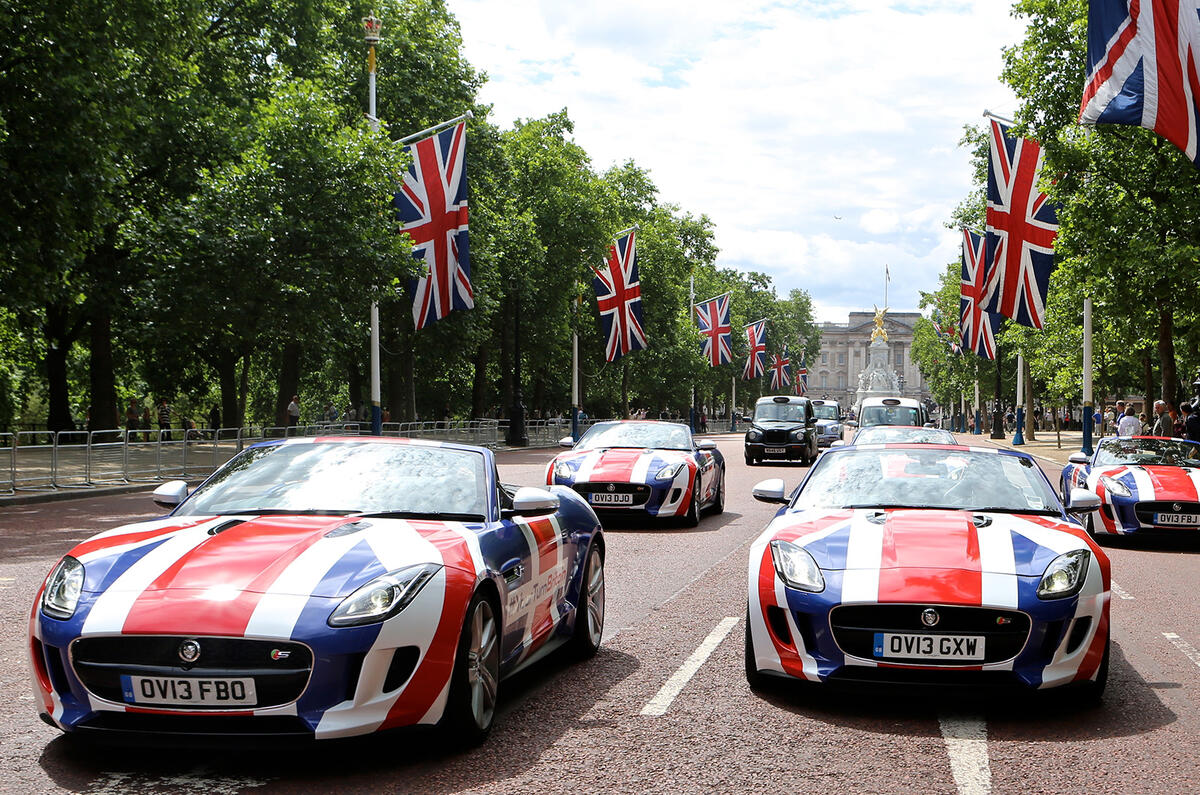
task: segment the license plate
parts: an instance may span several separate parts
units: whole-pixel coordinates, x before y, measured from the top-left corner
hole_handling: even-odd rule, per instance
[[[606,493],[598,492],[590,494],[590,500],[592,504],[601,505],[632,505],[633,501],[633,494],[627,493]]]
[[[976,636],[939,635],[900,633],[874,633],[873,654],[877,658],[960,659],[966,661],[984,660],[985,637]]]
[[[764,447],[764,454],[783,454],[787,453],[786,448],[776,447]]]
[[[137,704],[219,706],[252,706],[257,703],[253,678],[188,678],[121,675],[123,699],[126,703]]]
[[[1154,516],[1154,523],[1161,525],[1200,525],[1200,515],[1196,514],[1178,513],[1156,513]]]

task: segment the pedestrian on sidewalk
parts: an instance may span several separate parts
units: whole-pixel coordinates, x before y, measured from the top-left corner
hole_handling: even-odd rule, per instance
[[[1170,437],[1172,433],[1171,418],[1167,411],[1167,405],[1165,401],[1161,400],[1155,400],[1153,406],[1154,422],[1150,432],[1152,436],[1161,437]]]
[[[1200,412],[1196,411],[1191,404],[1185,403],[1180,406],[1184,421],[1184,438],[1191,441],[1200,442]]]
[[[171,410],[165,398],[161,398],[157,413],[160,433],[160,440],[170,441],[172,439],[171,426]]]
[[[293,395],[286,409],[287,417],[287,428],[298,426],[300,417],[300,408],[298,402],[298,395]]]
[[[1119,436],[1129,437],[1140,434],[1141,430],[1141,422],[1135,415],[1133,405],[1125,407],[1124,412],[1117,424],[1116,433]]]

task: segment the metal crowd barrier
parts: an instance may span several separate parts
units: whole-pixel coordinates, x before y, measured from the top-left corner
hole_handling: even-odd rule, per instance
[[[26,431],[0,434],[0,494],[94,488],[98,486],[206,477],[249,445],[271,439],[325,435],[369,434],[370,425],[359,421],[284,427],[245,426],[240,428],[155,430],[151,429],[46,432]],[[505,445],[509,420],[484,420],[383,423],[383,435],[449,441],[495,448]],[[571,431],[570,420],[526,420],[526,433],[529,446],[554,446]],[[581,431],[600,420],[581,421]]]

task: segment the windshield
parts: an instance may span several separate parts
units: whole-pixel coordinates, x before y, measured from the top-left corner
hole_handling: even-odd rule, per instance
[[[792,505],[798,509],[861,507],[923,507],[1026,512],[1060,513],[1059,503],[1048,482],[1030,458],[1003,454],[976,452],[961,448],[931,448],[847,449],[824,454],[819,458]]]
[[[1095,466],[1108,466],[1124,464],[1178,465],[1200,466],[1200,444],[1178,439],[1165,439],[1115,438],[1102,441],[1097,453]]]
[[[860,419],[860,426],[880,425],[902,425],[919,426],[923,424],[921,418],[919,409],[914,407],[900,406],[877,405],[862,407]]]
[[[835,404],[814,404],[814,408],[815,416],[819,419],[826,419],[837,420],[839,417],[839,407]]]
[[[853,445],[903,443],[910,443],[955,444],[955,439],[951,433],[941,429],[907,426],[878,425],[862,429],[854,438]]]
[[[774,421],[801,422],[805,421],[805,403],[786,403],[767,402],[756,405],[754,417],[754,421]]]
[[[621,447],[630,448],[692,450],[692,434],[686,425],[673,423],[645,422],[609,422],[596,424],[586,432],[574,448],[580,450]]]
[[[459,518],[484,519],[487,506],[483,455],[473,451],[397,443],[341,442],[286,444],[250,448],[231,461],[183,503],[176,515],[209,515],[248,512],[411,513],[419,516],[449,514]]]

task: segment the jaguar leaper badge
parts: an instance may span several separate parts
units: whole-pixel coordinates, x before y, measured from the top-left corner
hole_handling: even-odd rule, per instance
[[[923,625],[927,627],[934,627],[940,622],[940,616],[937,611],[931,608],[927,608],[921,612],[921,620]]]
[[[178,649],[178,655],[181,660],[186,663],[193,663],[197,661],[201,652],[200,644],[195,640],[189,639],[182,642]]]

